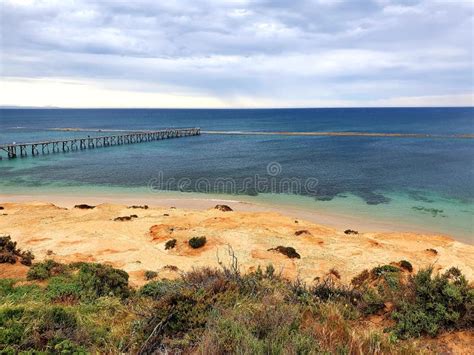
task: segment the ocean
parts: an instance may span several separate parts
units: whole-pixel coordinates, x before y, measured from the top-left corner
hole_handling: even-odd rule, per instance
[[[464,135],[474,135],[474,108],[350,108],[344,109],[257,109],[235,110],[141,109],[0,109],[0,143],[41,141],[48,139],[113,134],[108,130],[151,130],[175,127],[200,127],[204,133],[199,136],[104,148],[80,152],[61,153],[8,160],[5,153],[0,151],[0,194],[40,194],[51,193],[98,194],[140,194],[151,196],[165,190],[170,194],[190,196],[224,196],[231,199],[299,207],[316,211],[332,211],[368,220],[375,219],[411,228],[448,234],[460,240],[473,243],[474,181],[474,139]],[[349,132],[417,134],[421,136],[373,136],[247,135],[209,134],[208,131],[278,132]],[[57,128],[82,128],[88,132],[64,131]]]

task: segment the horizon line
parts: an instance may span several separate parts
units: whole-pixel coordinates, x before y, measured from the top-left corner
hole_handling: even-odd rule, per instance
[[[45,106],[11,106],[7,105],[3,106],[0,105],[0,109],[23,109],[66,110],[91,110],[95,109],[100,110],[278,110],[299,109],[303,110],[308,109],[365,109],[369,108],[378,109],[403,109],[410,108],[414,109],[421,108],[474,108],[474,104],[470,106],[331,106],[309,107],[230,107],[226,108],[220,107],[67,107]]]

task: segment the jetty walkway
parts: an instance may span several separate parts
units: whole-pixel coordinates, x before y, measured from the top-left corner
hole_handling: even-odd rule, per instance
[[[155,141],[164,139],[177,138],[191,136],[196,136],[201,134],[200,128],[182,128],[180,129],[168,129],[153,131],[141,131],[102,136],[98,136],[78,137],[27,143],[3,144],[0,145],[0,151],[4,151],[10,159],[21,157],[25,157],[29,155],[36,156],[44,154],[91,149],[102,147],[117,146],[121,145]]]

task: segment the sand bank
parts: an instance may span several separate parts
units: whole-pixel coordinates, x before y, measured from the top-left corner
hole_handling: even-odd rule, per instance
[[[474,277],[474,246],[461,243],[445,236],[407,232],[361,232],[357,235],[346,235],[342,229],[315,223],[304,218],[287,215],[274,211],[257,211],[260,207],[237,202],[229,203],[235,210],[231,212],[223,212],[212,208],[218,201],[207,200],[208,206],[203,206],[203,201],[197,201],[199,208],[193,208],[187,200],[187,208],[179,207],[179,199],[174,201],[161,201],[162,205],[143,209],[133,209],[126,206],[138,205],[137,201],[124,201],[120,204],[103,203],[92,209],[83,210],[71,207],[80,203],[94,204],[94,198],[59,201],[57,196],[55,205],[43,202],[3,203],[4,199],[0,199],[0,206],[4,207],[0,214],[0,234],[9,234],[23,249],[31,249],[38,260],[51,257],[62,262],[83,261],[107,262],[130,273],[132,284],[139,285],[145,282],[143,274],[147,270],[158,271],[161,277],[170,278],[177,277],[179,272],[202,266],[218,266],[218,261],[229,262],[227,246],[231,246],[243,270],[251,270],[271,264],[286,277],[293,278],[299,277],[307,282],[328,275],[333,268],[339,272],[341,282],[347,282],[364,269],[404,259],[409,261],[417,268],[433,265],[437,271],[453,266],[459,267],[471,281]],[[301,259],[292,259],[273,251],[267,251],[280,245],[293,247],[301,255]],[[208,242],[202,249],[191,249],[186,242],[193,236],[205,236]],[[165,242],[176,238],[177,244],[174,249],[165,250]],[[115,217],[137,215],[131,221],[114,221]]]
[[[337,132],[317,131],[305,132],[271,131],[216,131],[204,130],[200,133],[207,134],[232,135],[271,135],[294,136],[313,136],[346,137],[379,137],[402,138],[451,138],[470,139],[474,138],[474,135],[470,134],[441,135],[417,133],[395,133],[373,132],[357,132],[343,131]]]
[[[403,138],[447,138],[474,139],[474,134],[449,134],[443,135],[419,133],[398,133],[376,132],[362,132],[340,131],[311,131],[307,132],[297,131],[289,132],[291,131],[235,131],[213,130],[204,130],[200,133],[206,134],[229,135],[271,135],[294,136],[318,136],[341,137],[380,137]],[[152,132],[149,130],[139,130],[133,131],[129,130],[109,129],[98,129],[76,128],[51,128],[52,131],[81,132]]]

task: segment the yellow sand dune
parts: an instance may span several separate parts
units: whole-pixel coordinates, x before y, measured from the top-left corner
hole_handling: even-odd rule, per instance
[[[230,245],[243,271],[255,269],[259,265],[263,267],[271,263],[277,271],[290,278],[298,277],[307,282],[326,275],[334,268],[341,275],[341,282],[349,282],[353,276],[365,269],[404,259],[410,261],[416,269],[432,265],[439,271],[452,266],[458,266],[471,281],[474,277],[474,246],[461,243],[444,236],[397,232],[363,233],[356,235],[347,235],[341,230],[290,217],[276,212],[223,212],[215,209],[199,210],[153,207],[146,209],[133,209],[117,204],[102,204],[93,209],[66,208],[42,202],[31,203],[4,203],[0,221],[0,234],[8,234],[24,249],[31,249],[38,260],[50,258],[65,262],[78,261],[92,261],[109,263],[130,273],[132,284],[139,285],[145,282],[143,274],[146,270],[159,271],[160,277],[171,278],[178,276],[179,272],[202,266],[219,266],[218,261],[229,262],[228,249]],[[301,259],[292,259],[269,249],[281,246],[293,246],[300,255]],[[186,241],[195,236],[205,236],[208,242],[202,249],[191,249]],[[176,238],[177,244],[174,249],[165,250],[165,242]],[[135,215],[130,221],[113,221],[117,217]]]

